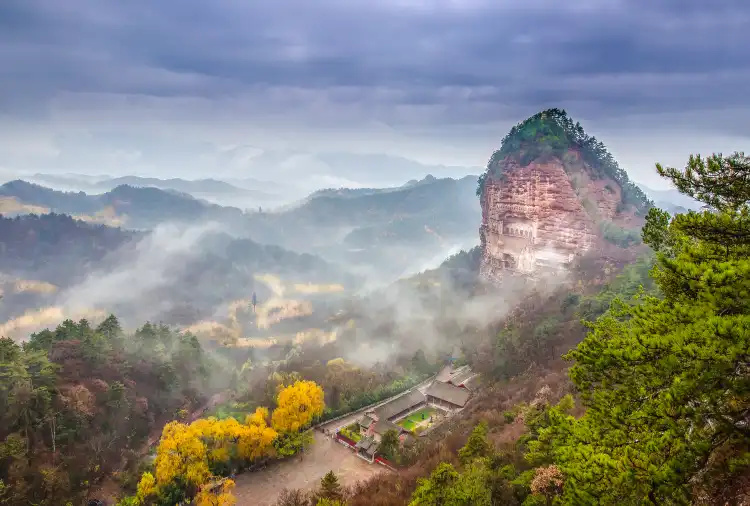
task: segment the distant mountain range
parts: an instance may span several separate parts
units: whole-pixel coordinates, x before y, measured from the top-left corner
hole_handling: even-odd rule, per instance
[[[460,179],[438,178],[428,176],[420,181],[394,188],[340,189],[321,190],[282,212],[249,214],[247,233],[261,242],[277,244],[296,251],[309,251],[332,261],[357,266],[365,270],[386,270],[393,276],[404,274],[410,267],[453,253],[456,247],[469,248],[476,243],[477,231],[481,221],[481,209],[475,194],[478,176],[467,176]]]
[[[105,193],[64,192],[19,180],[0,185],[0,213],[11,215],[52,212],[69,214],[84,221],[136,229],[150,229],[169,221],[192,223],[217,221],[240,236],[248,237],[262,244],[275,244],[292,251],[315,254],[336,263],[340,263],[370,273],[387,269],[390,276],[397,276],[437,261],[461,247],[471,247],[476,241],[476,231],[481,221],[481,210],[474,194],[477,182],[477,176],[466,176],[459,180],[429,176],[397,187],[320,190],[294,204],[272,213],[258,208],[245,212],[237,208],[216,205],[175,190],[120,185]]]
[[[416,179],[420,180],[430,173],[439,178],[459,178],[469,174],[480,174],[484,168],[471,166],[451,166],[424,163],[404,157],[375,153],[321,152],[317,153],[294,150],[274,150],[262,149],[250,146],[239,146],[223,153],[222,165],[233,168],[238,173],[258,179],[272,179],[282,184],[303,189],[308,193],[316,188],[327,187],[390,187],[400,185],[404,180]],[[237,184],[234,180],[222,177],[233,184]]]
[[[242,218],[242,211],[236,208],[221,206],[199,200],[186,193],[149,187],[136,187],[125,185],[120,185],[105,193],[90,195],[83,192],[64,192],[16,179],[0,186],[0,198],[6,215],[48,212],[68,214],[85,221],[138,229],[148,229],[167,221],[183,221],[192,222],[204,220],[226,220]]]
[[[265,190],[281,190],[278,185],[252,179],[237,179],[237,185],[224,181],[210,178],[206,179],[188,180],[179,178],[163,179],[150,177],[130,176],[115,177],[105,176],[90,176],[75,174],[66,174],[62,175],[38,173],[26,178],[31,182],[65,191],[83,191],[87,193],[102,193],[110,191],[119,186],[125,185],[135,187],[150,187],[181,192],[217,203],[230,203],[240,208],[255,207],[259,204],[277,203],[283,200],[282,195],[273,193]]]
[[[654,203],[658,207],[672,213],[682,213],[691,210],[698,210],[702,208],[703,204],[688,196],[681,193],[677,189],[661,190],[655,190],[637,182],[636,184]]]
[[[377,188],[398,186],[408,180],[422,180],[428,173],[438,178],[459,178],[469,174],[480,174],[484,168],[469,166],[451,166],[423,163],[403,157],[383,154],[363,154],[340,152],[315,153],[296,150],[276,150],[262,149],[252,146],[239,146],[206,155],[211,161],[203,173],[213,174],[210,179],[193,180],[184,178],[158,179],[153,177],[97,175],[36,173],[19,178],[58,189],[99,193],[108,191],[122,184],[133,186],[149,186],[180,191],[218,203],[244,208],[276,206],[301,199],[320,188]]]

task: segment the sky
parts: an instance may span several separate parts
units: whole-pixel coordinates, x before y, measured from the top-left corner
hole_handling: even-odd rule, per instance
[[[510,126],[547,107],[561,107],[605,144],[634,179],[656,188],[664,187],[653,168],[655,162],[683,166],[689,154],[746,150],[750,134],[750,4],[745,0],[171,0],[1,0],[0,15],[0,172],[24,171],[131,174],[193,178],[209,176],[274,178],[249,161],[261,151],[384,153],[434,164],[483,167]]]

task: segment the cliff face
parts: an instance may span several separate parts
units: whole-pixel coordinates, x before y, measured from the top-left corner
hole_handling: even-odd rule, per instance
[[[573,142],[567,147],[558,141],[555,152],[545,144],[551,136],[550,129],[556,141],[566,133],[564,128],[571,130],[587,143],[587,138],[578,125],[570,127],[562,111],[563,133],[547,128],[543,112],[514,128],[504,142],[504,147],[493,155],[479,190],[482,212],[480,235],[482,254],[480,272],[486,279],[498,281],[507,271],[529,275],[546,270],[559,271],[576,257],[598,245],[604,228],[618,229],[634,220],[634,210],[643,210],[648,203],[632,190],[632,185],[610,156],[598,154],[610,165],[603,170],[588,163],[591,156]],[[526,135],[532,138],[519,145],[517,138]],[[506,145],[515,146],[514,150],[506,149]],[[626,202],[626,191],[630,200]]]
[[[557,160],[546,163],[532,163],[523,167],[516,166],[506,171],[504,181],[488,179],[481,201],[482,209],[482,224],[480,230],[482,252],[481,272],[488,279],[499,280],[506,269],[529,274],[545,267],[553,268],[569,263],[576,254],[589,250],[596,240],[595,223],[585,210],[561,164]]]

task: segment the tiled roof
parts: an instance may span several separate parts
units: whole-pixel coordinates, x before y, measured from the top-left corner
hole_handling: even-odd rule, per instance
[[[457,387],[451,384],[434,381],[430,386],[426,392],[426,395],[435,397],[441,400],[449,402],[460,407],[464,407],[470,396],[470,392],[466,389]]]
[[[393,430],[400,434],[403,430],[403,428],[393,423],[386,420],[380,420],[375,423],[374,431],[378,434],[382,435],[389,430]]]
[[[425,401],[425,396],[420,391],[415,389],[409,393],[401,396],[377,408],[375,412],[379,419],[382,420],[388,419]]]
[[[359,419],[358,424],[363,427],[368,427],[372,424],[373,420],[370,416],[366,415],[363,416],[363,417]]]
[[[377,448],[378,444],[373,437],[368,436],[363,438],[354,446],[358,449],[361,449],[368,453],[372,454]]]
[[[445,365],[436,376],[436,380],[442,382],[446,382],[450,380],[451,375],[453,371],[453,367],[450,365]]]
[[[450,378],[449,383],[450,383],[456,386],[460,386],[466,382],[470,378],[475,374],[468,367],[460,371],[459,371]]]
[[[465,383],[464,381],[464,386],[469,390],[473,392],[474,391],[480,386],[481,382],[481,378],[479,374],[478,374],[468,379]]]

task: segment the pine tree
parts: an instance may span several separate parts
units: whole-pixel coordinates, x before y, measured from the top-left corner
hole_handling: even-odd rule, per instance
[[[739,152],[726,159],[718,155],[705,160],[692,156],[685,170],[658,167],[660,174],[671,179],[681,191],[705,203],[708,209],[669,218],[657,210],[649,213],[643,239],[657,251],[657,264],[651,273],[663,297],[643,296],[629,304],[615,299],[609,312],[592,324],[592,333],[566,357],[576,362],[569,372],[587,409],[579,421],[559,412],[549,427],[540,431],[539,444],[548,445],[564,477],[564,503],[569,504],[683,504],[692,502],[697,494],[730,488],[732,481],[748,471],[750,460],[750,431],[746,428],[750,412],[750,207],[750,160]]]
[[[343,493],[337,477],[331,469],[322,479],[318,497],[333,500],[341,500],[343,497]]]
[[[102,321],[96,329],[96,332],[103,335],[110,341],[121,336],[122,334],[122,329],[118,319],[114,314],[110,314],[106,319]]]
[[[465,446],[459,450],[459,457],[463,465],[468,465],[473,461],[481,457],[489,456],[490,452],[490,445],[487,439],[487,432],[488,430],[486,422],[483,421],[476,425],[471,434]]]
[[[393,461],[397,460],[398,452],[400,447],[399,434],[394,430],[388,430],[383,435],[380,443],[377,452],[382,455],[387,459]]]
[[[451,464],[445,462],[441,462],[428,479],[420,479],[409,506],[449,506],[454,500],[455,491],[454,488],[461,477]]]

